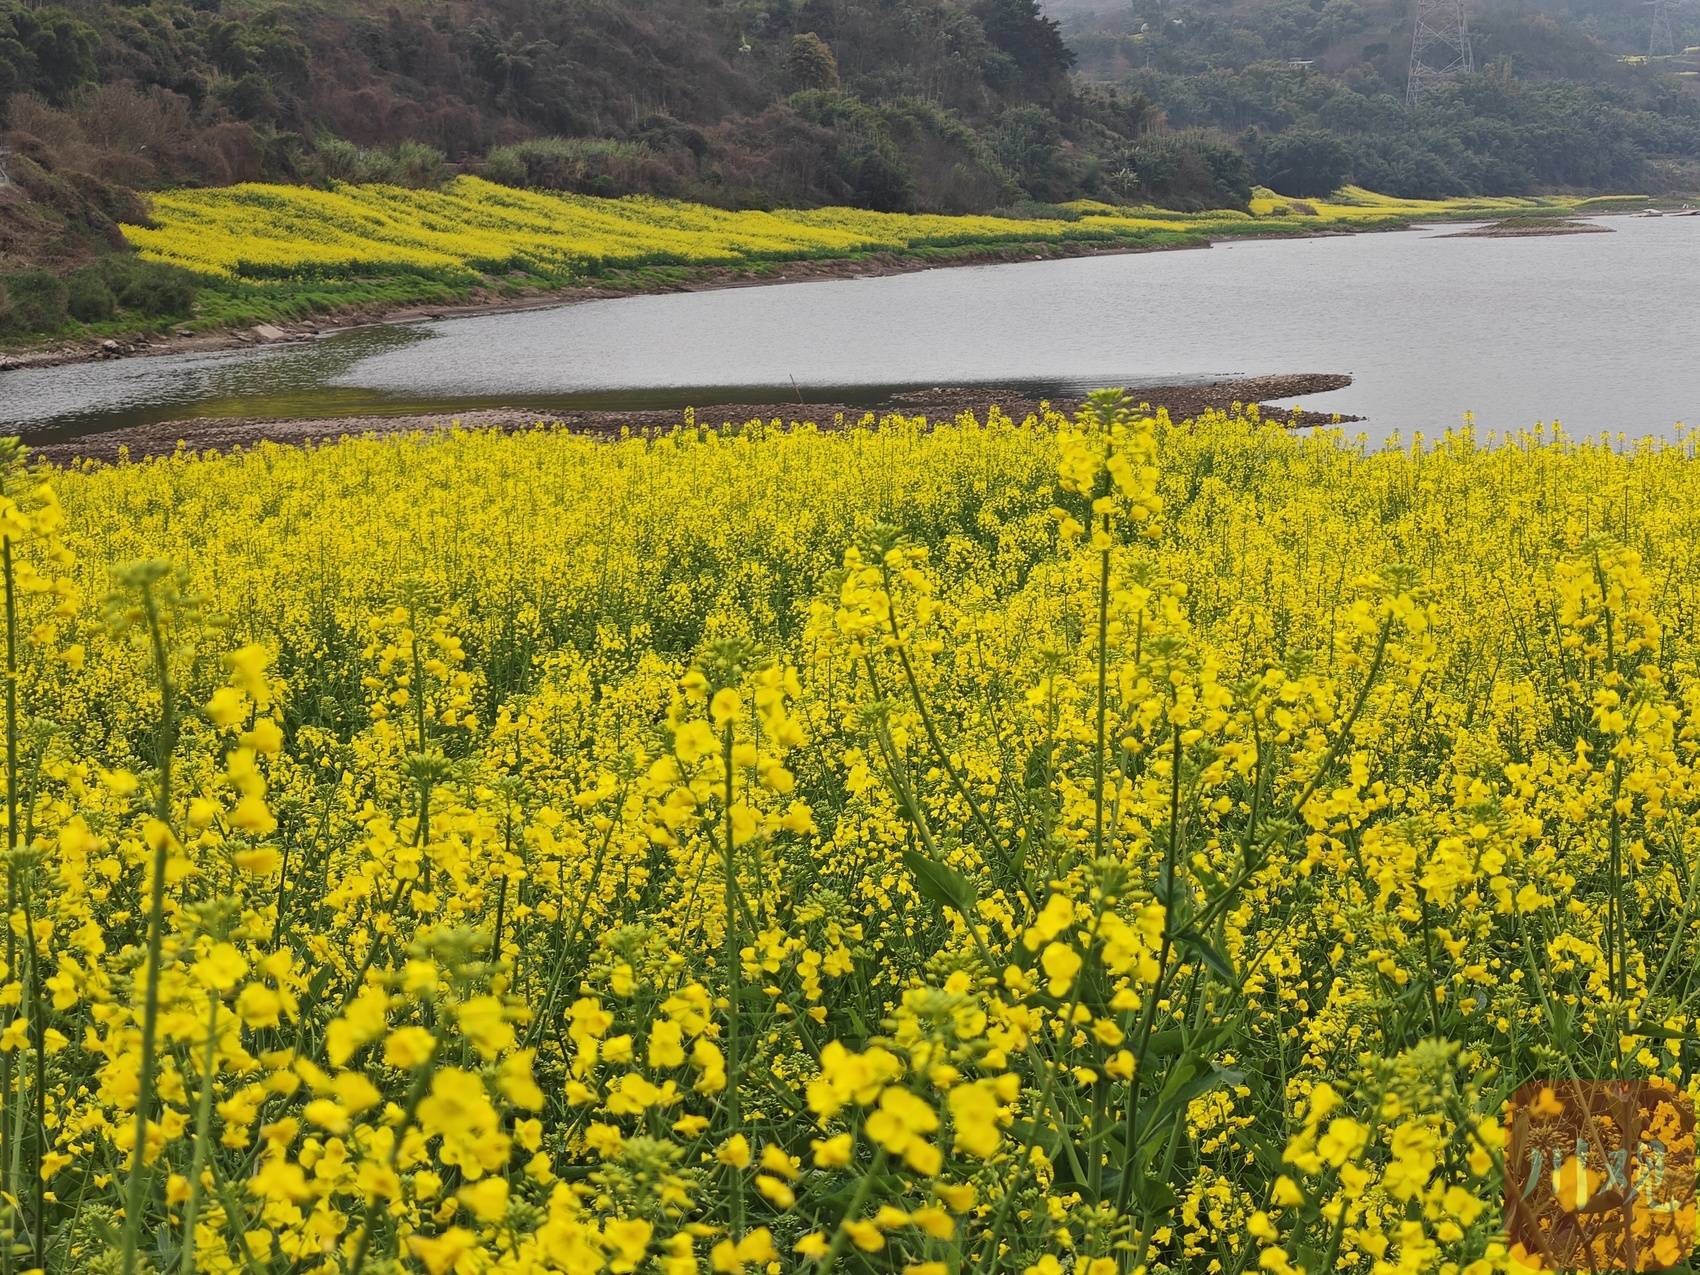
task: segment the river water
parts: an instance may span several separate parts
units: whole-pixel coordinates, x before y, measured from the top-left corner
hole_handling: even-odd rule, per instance
[[[1208,249],[945,269],[905,275],[628,298],[338,333],[311,343],[0,373],[0,426],[45,439],[187,417],[315,417],[501,406],[653,409],[738,402],[867,402],[895,389],[980,385],[1061,391],[1108,384],[1149,385],[1235,374],[1349,372],[1352,386],[1304,400],[1304,407],[1365,416],[1367,434],[1438,432],[1472,412],[1484,430],[1559,421],[1572,433],[1668,434],[1678,422],[1700,423],[1700,218],[1602,218],[1613,233],[1521,238],[1456,238],[1456,226],[1343,237],[1223,243]]]

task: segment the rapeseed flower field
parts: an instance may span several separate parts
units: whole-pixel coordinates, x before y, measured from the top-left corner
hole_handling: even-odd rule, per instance
[[[1658,1076],[1692,1093],[1700,817],[1700,471],[1688,442],[1610,447],[1543,433],[1373,449],[1228,413],[1178,425],[1105,393],[1075,418],[868,421],[840,430],[702,427],[602,443],[555,432],[462,433],[52,471],[5,452],[0,544],[6,619],[7,928],[0,999],[0,1205],[7,1271],[449,1272],[1244,1272],[1480,1275],[1521,1265],[1501,1232],[1502,1100],[1529,1076]]]
[[[733,211],[650,197],[605,198],[520,190],[464,176],[433,192],[382,186],[340,186],[332,190],[258,184],[160,193],[151,200],[152,226],[125,226],[125,234],[144,257],[211,275],[253,279],[407,271],[476,278],[511,271],[562,281],[583,280],[607,269],[656,265],[720,266],[969,245],[1058,241],[1111,242],[1175,230],[1175,223],[1151,217],[1097,216],[1075,220],[881,213],[846,208],[788,212]],[[1217,226],[1245,220],[1243,213],[1187,217],[1183,224]]]

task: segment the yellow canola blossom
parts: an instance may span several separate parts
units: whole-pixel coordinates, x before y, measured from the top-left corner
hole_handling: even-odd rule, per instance
[[[1255,217],[1297,216],[1335,223],[1363,223],[1396,219],[1402,221],[1467,217],[1493,218],[1532,213],[1559,214],[1583,210],[1591,202],[1598,202],[1604,209],[1619,201],[1617,197],[1599,201],[1563,196],[1523,197],[1473,197],[1430,199],[1407,198],[1384,195],[1356,186],[1346,186],[1327,199],[1290,199],[1262,187],[1254,190],[1250,208]]]
[[[514,269],[565,281],[607,268],[652,265],[723,265],[972,244],[1084,240],[1103,241],[1172,226],[1150,218],[1098,217],[1077,221],[880,213],[844,208],[792,212],[734,211],[648,197],[607,198],[524,191],[462,176],[438,191],[378,186],[340,186],[330,190],[258,184],[160,193],[151,199],[151,225],[125,227],[125,234],[144,257],[208,274],[254,279],[406,271],[447,275],[498,275]]]
[[[1659,1077],[1692,1096],[1700,790],[1700,471],[1690,443],[1585,443],[1548,431],[1375,448],[1226,412],[1179,424],[1105,394],[1075,418],[846,421],[832,431],[760,422],[594,441],[559,432],[451,433],[40,472],[0,454],[0,573],[9,585],[8,926],[0,973],[0,1216],[18,1269],[374,1272],[1183,1271],[1476,1275],[1514,1269],[1501,1224],[1502,1100],[1532,1075]]]
[[[406,273],[462,284],[515,272],[564,284],[608,269],[653,266],[718,266],[1000,244],[1142,244],[1286,228],[1326,222],[1574,207],[1576,200],[1395,201],[1350,187],[1335,201],[1289,201],[1262,190],[1252,204],[1253,217],[1238,211],[1187,213],[1079,201],[1054,219],[885,213],[846,208],[793,211],[734,211],[651,197],[606,198],[515,189],[460,176],[439,189],[417,190],[380,185],[339,185],[329,189],[249,183],[227,187],[168,191],[151,196],[149,224],[122,228],[142,256],[209,275],[257,282]]]

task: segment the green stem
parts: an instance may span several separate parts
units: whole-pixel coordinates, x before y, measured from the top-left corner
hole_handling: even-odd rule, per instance
[[[556,947],[558,954],[541,1010],[536,1014],[522,1039],[522,1047],[529,1046],[553,1019],[554,1007],[568,967],[569,957],[577,946],[591,896],[601,876],[601,870],[613,832],[612,823],[598,847],[589,875],[578,897],[578,903],[570,926],[563,928],[557,924],[558,937]]]
[[[163,909],[171,804],[171,770],[176,728],[175,698],[158,607],[150,583],[141,583],[142,606],[151,644],[155,674],[162,694],[158,740],[156,814],[163,827],[157,834],[151,867],[146,966],[139,1083],[136,1112],[135,1137],[126,1196],[121,1263],[122,1275],[134,1275],[137,1269],[138,1248],[145,1187],[148,1177],[145,1152],[149,1111],[154,1097],[156,1052],[163,931]]]
[[[491,953],[492,959],[499,963],[502,958],[503,929],[509,881],[508,859],[511,854],[512,838],[512,815],[510,806],[504,824],[504,839],[501,876],[499,881],[498,896]]]
[[[11,1115],[12,1125],[16,1135],[9,1150],[8,1163],[9,1181],[16,1182],[22,1178],[22,1133],[26,1117],[26,1088],[20,1083],[10,1098],[14,1108]],[[14,1236],[9,1234],[3,1238],[8,1250],[12,1249]],[[13,1209],[14,1224],[23,1219],[14,1204]],[[13,1196],[14,1200],[22,1197]]]
[[[892,589],[890,570],[882,564],[883,589],[888,601],[888,622],[896,655],[931,749],[952,785],[968,806],[972,818],[986,839],[988,851],[995,849],[1003,851],[1010,865],[1015,865],[1017,856],[1003,844],[995,828],[974,796],[944,745],[923,694],[897,619],[897,601]],[[1013,874],[1014,883],[1031,906],[1038,906],[1024,874]]]
[[[1118,1208],[1125,1210],[1131,1200],[1134,1187],[1131,1159],[1138,1142],[1138,1102],[1144,1080],[1144,1057],[1153,1032],[1158,1004],[1164,996],[1174,935],[1175,865],[1177,860],[1182,750],[1180,727],[1172,727],[1170,819],[1163,871],[1163,893],[1160,899],[1164,912],[1164,925],[1157,964],[1158,976],[1143,1006],[1134,1058],[1135,1074],[1129,1085],[1128,1107],[1125,1118],[1125,1148],[1131,1162],[1125,1166],[1118,1188]],[[1139,1262],[1143,1262],[1146,1239],[1142,1233]]]
[[[1095,857],[1102,858],[1104,854],[1104,796],[1106,757],[1108,611],[1111,573],[1111,549],[1107,547],[1102,551],[1098,599],[1096,741],[1094,760],[1094,838]],[[1107,538],[1110,530],[1110,517],[1106,513],[1103,517],[1103,529]]]
[[[189,1194],[184,1215],[181,1269],[184,1275],[194,1275],[195,1228],[202,1195],[202,1178],[209,1148],[216,1062],[217,1027],[219,998],[216,992],[209,992],[208,1036],[203,1057],[202,1084],[197,1107],[195,1140],[189,1178]]]
[[[735,907],[738,891],[737,865],[733,832],[734,773],[733,769],[734,725],[729,720],[723,728],[722,754],[725,786],[723,821],[724,843],[724,892],[725,896],[724,945],[727,970],[727,1048],[726,1069],[728,1078],[725,1106],[729,1131],[736,1134],[740,1121],[739,1085],[740,1079],[739,1000],[741,992],[741,976]],[[732,1178],[733,1234],[742,1235],[744,1220],[744,1194],[743,1171],[728,1165]]]
[[[29,970],[28,985],[28,1015],[33,1058],[33,1156],[29,1162],[30,1235],[36,1267],[46,1267],[45,1207],[45,1187],[40,1170],[47,1143],[46,1107],[46,1080],[45,1003],[42,993],[41,960],[36,937],[28,871],[27,867],[19,876]]]
[[[6,865],[7,880],[6,969],[8,979],[17,978],[17,943],[10,919],[17,904],[16,853],[18,836],[17,621],[12,539],[8,536],[0,539],[0,566],[3,570],[6,629],[6,767],[7,787]],[[0,1056],[0,1146],[11,1152],[17,1131],[13,1123],[9,1104],[13,1085],[12,1055],[9,1051]],[[13,1254],[10,1234],[0,1235],[4,1272],[10,1275],[13,1269]],[[9,1025],[14,1015],[10,1007],[4,1013],[4,1025]],[[14,1179],[10,1184],[12,1199],[19,1198]]]
[[[833,1270],[849,1238],[848,1224],[856,1218],[869,1196],[875,1179],[884,1167],[887,1152],[881,1147],[875,1155],[849,1203],[833,1237],[829,1250],[822,1260],[822,1272]]]
[[[425,710],[425,675],[417,629],[417,614],[410,613],[409,621],[413,636],[411,644],[411,659],[413,670],[413,701],[416,715],[417,745],[419,757],[424,758],[427,752],[427,728]],[[429,892],[431,884],[431,861],[427,852],[430,786],[428,779],[421,781],[419,844],[422,849],[421,874],[421,890]]]
[[[1432,1029],[1436,1039],[1441,1039],[1440,1012],[1437,984],[1437,974],[1430,904],[1419,882],[1418,890],[1421,909],[1421,922],[1427,970],[1427,989]]]
[[[1013,1176],[1005,1183],[1005,1192],[995,1216],[987,1247],[976,1261],[975,1272],[985,1271],[989,1275],[998,1270],[996,1250],[1004,1224],[1015,1197],[1023,1187],[1033,1166],[1031,1155],[1018,1158]],[[1031,1039],[1026,1046],[1026,1055],[1036,1072],[1043,1071],[1043,1077],[1034,1119],[1034,1130],[1039,1130],[1050,1121],[1053,1096],[1057,1074],[1061,1068],[1056,1059],[1043,1059]],[[1065,1026],[1073,1022],[1075,1011],[1082,1001],[1084,975],[1077,982],[1057,1021]],[[1084,1166],[1080,1165],[1071,1140],[1064,1136],[1062,1146],[1077,1181],[1086,1178]],[[1084,949],[1089,952],[1097,944],[1102,918],[1101,913],[1094,921]]]

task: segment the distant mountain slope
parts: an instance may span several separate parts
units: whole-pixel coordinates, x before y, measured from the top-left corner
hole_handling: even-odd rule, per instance
[[[1649,5],[1618,0],[1469,0],[1469,19],[1478,74],[1408,110],[1405,103],[1412,16],[1406,0],[1048,0],[1086,81],[1127,86],[1150,98],[1170,128],[1211,128],[1230,135],[1249,156],[1256,179],[1295,195],[1322,193],[1348,179],[1401,196],[1601,188],[1682,191],[1700,189],[1700,56],[1680,56],[1682,47],[1700,43],[1700,3],[1670,0],[1668,8],[1677,57],[1648,60]]]
[[[1117,46],[1139,64],[1189,46],[1195,59],[1215,64],[1244,63],[1267,57],[1318,59],[1336,70],[1387,53],[1402,72],[1411,34],[1410,0],[1145,0],[1046,0],[1046,11],[1056,19],[1089,78],[1105,70],[1099,60]],[[1520,61],[1519,72],[1572,77],[1611,71],[1623,56],[1647,55],[1652,32],[1652,6],[1642,0],[1470,0],[1467,9],[1473,33],[1483,45],[1483,62],[1506,56]],[[1676,51],[1700,42],[1700,0],[1666,0],[1664,10]],[[1129,39],[1134,45],[1155,44],[1155,50],[1127,48]]]

